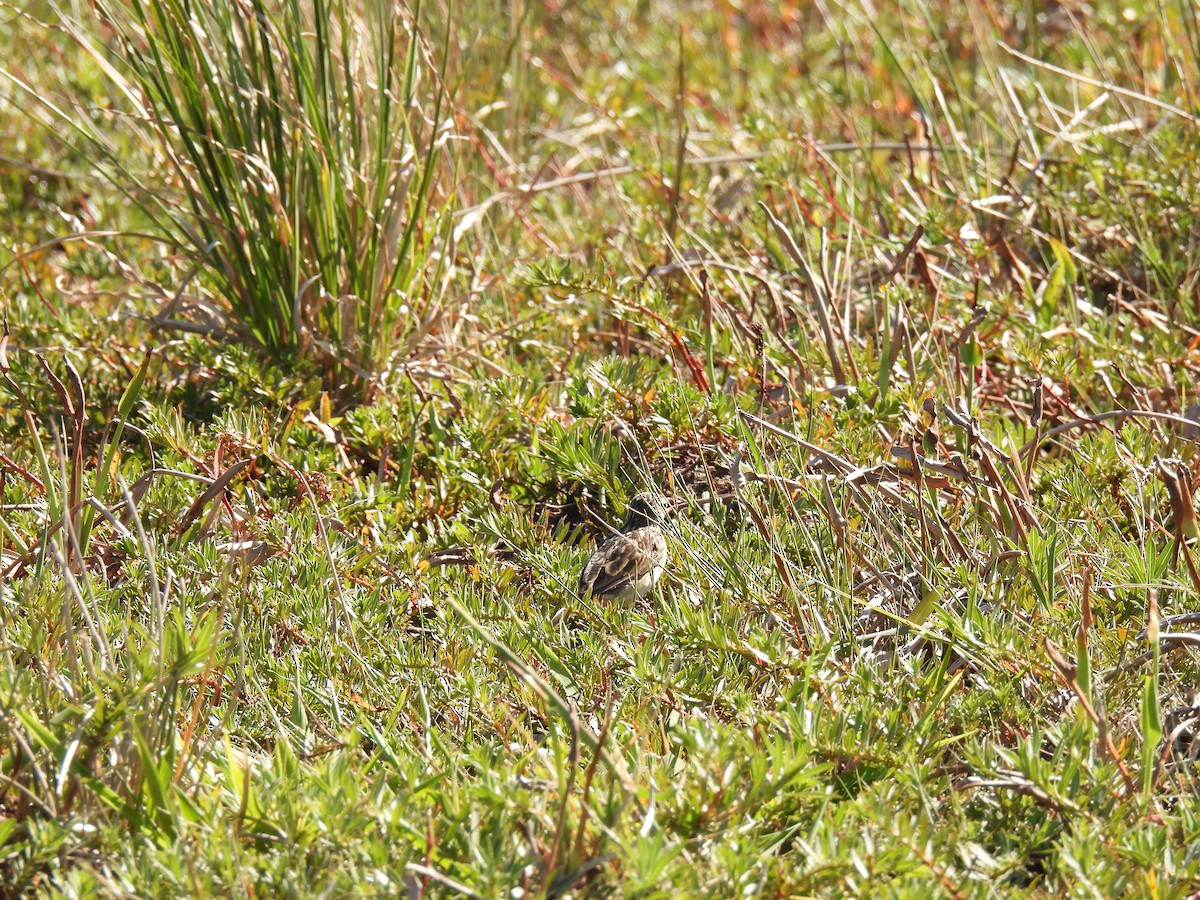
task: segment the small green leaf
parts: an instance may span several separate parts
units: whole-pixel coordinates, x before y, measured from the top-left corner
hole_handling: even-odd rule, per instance
[[[1077,271],[1071,253],[1063,243],[1051,237],[1050,244],[1058,267],[1062,269],[1065,285],[1070,288],[1077,282]]]
[[[1056,310],[1064,291],[1066,282],[1064,270],[1060,264],[1056,263],[1051,269],[1043,290],[1039,307],[1039,313],[1044,317]]]
[[[1149,791],[1153,785],[1155,765],[1158,754],[1158,745],[1163,736],[1158,695],[1158,678],[1154,675],[1147,675],[1144,679],[1143,693],[1140,705],[1140,722],[1143,739],[1140,779],[1143,791]]]
[[[983,360],[983,354],[976,336],[973,334],[960,346],[960,356],[964,365],[970,368],[973,368],[981,364]]]

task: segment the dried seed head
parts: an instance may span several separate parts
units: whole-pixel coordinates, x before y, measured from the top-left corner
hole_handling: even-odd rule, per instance
[[[1167,491],[1172,510],[1176,535],[1177,539],[1183,540],[1200,537],[1200,530],[1192,497],[1192,485],[1188,466],[1179,460],[1156,457],[1155,463]]]

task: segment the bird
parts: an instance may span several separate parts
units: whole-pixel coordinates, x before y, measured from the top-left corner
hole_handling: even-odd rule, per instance
[[[652,590],[664,571],[668,556],[667,546],[663,526],[671,510],[663,495],[644,491],[634,496],[628,506],[624,522],[619,531],[602,542],[589,557],[581,570],[578,588],[579,596],[629,601],[643,596]]]

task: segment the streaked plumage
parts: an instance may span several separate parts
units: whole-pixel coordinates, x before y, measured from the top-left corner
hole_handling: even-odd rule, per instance
[[[619,532],[602,542],[585,563],[580,575],[578,590],[580,595],[622,600],[631,600],[650,592],[662,575],[668,556],[662,525],[669,513],[667,502],[660,494],[643,493],[635,496],[630,502],[624,523]]]

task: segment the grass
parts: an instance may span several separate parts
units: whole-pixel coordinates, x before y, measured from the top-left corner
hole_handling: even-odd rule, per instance
[[[247,34],[215,26],[242,4],[144,5],[10,10],[0,82],[0,296],[6,325],[0,367],[0,880],[11,895],[797,896],[1189,896],[1200,886],[1196,754],[1195,346],[1200,342],[1196,72],[1200,25],[1185,3],[1080,11],[1069,5],[843,4],[782,11],[769,4],[488,5],[408,7],[380,33],[373,5],[333,5],[338,34],[383,35],[388,65],[353,54],[286,4],[267,4],[259,77],[231,91]],[[621,607],[575,596],[578,568],[631,496],[653,484],[679,500],[668,574],[655,596]],[[381,195],[421,171],[430,178],[397,219],[412,248],[377,292],[329,287],[405,244],[378,231]],[[336,350],[300,360],[294,300],[310,277],[372,319],[307,320],[300,331]],[[264,201],[265,181],[246,177],[245,109],[286,138],[262,153],[288,201]],[[415,98],[384,115],[367,70],[391,72]],[[347,65],[320,96],[297,87],[330,59]],[[214,62],[209,86],[188,92],[174,80],[203,59]],[[369,132],[413,154],[405,162],[354,136]],[[362,113],[365,132],[319,132]],[[292,241],[299,215],[313,213],[311,237]],[[138,13],[188,25],[159,30]],[[344,187],[315,191],[319,170]]]
[[[153,157],[153,171],[135,169],[106,129],[95,127],[78,97],[58,106],[19,74],[9,76],[25,93],[32,113],[69,132],[114,189],[129,196],[154,235],[185,253],[228,307],[217,332],[253,343],[277,361],[314,356],[332,393],[343,400],[370,398],[384,372],[438,313],[449,235],[436,206],[436,183],[446,136],[438,134],[445,97],[444,73],[429,64],[429,52],[403,11],[380,4],[277,5],[237,1],[196,6],[168,1],[155,4],[109,4],[98,7],[94,22],[58,13],[57,25],[94,59],[113,95],[128,100],[127,129]],[[215,306],[207,296],[184,297],[182,288],[156,317],[168,323],[191,305]],[[114,33],[115,61],[91,34],[97,28]]]

